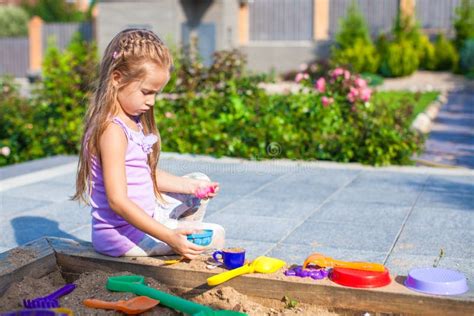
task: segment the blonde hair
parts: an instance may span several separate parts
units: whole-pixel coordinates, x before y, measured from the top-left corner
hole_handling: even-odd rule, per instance
[[[152,62],[169,72],[173,63],[171,54],[159,37],[151,31],[139,29],[127,29],[117,34],[108,45],[101,62],[98,81],[87,111],[84,124],[84,133],[82,140],[76,179],[76,191],[72,199],[89,204],[91,173],[91,157],[95,155],[100,160],[99,139],[110,123],[112,118],[118,114],[117,99],[117,93],[131,82],[144,79],[146,75],[145,63]],[[148,162],[151,172],[155,194],[157,197],[161,198],[157,185],[155,175],[160,153],[161,142],[154,118],[153,107],[139,117],[145,134],[152,133],[158,135],[158,142],[153,145],[152,151],[148,156]],[[113,74],[118,71],[122,76],[122,80],[118,86],[114,85],[112,79]]]

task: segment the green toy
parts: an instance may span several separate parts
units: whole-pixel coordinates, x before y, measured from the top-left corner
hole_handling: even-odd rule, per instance
[[[160,301],[160,304],[190,315],[199,316],[242,316],[247,314],[234,311],[224,310],[219,310],[217,311],[207,306],[201,305],[167,293],[158,290],[147,286],[143,276],[135,275],[128,275],[124,276],[119,276],[109,277],[106,286],[108,290],[120,292],[130,292],[139,295],[147,296]]]

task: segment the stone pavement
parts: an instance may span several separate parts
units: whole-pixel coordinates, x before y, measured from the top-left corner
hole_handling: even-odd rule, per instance
[[[397,167],[375,168],[351,164],[279,161],[254,162],[228,158],[220,159],[164,153],[160,163],[162,168],[179,175],[195,171],[204,172],[221,184],[221,194],[209,205],[206,221],[218,223],[226,228],[228,246],[246,247],[250,259],[264,254],[284,259],[291,263],[302,263],[305,257],[313,252],[318,252],[343,260],[363,260],[385,263],[394,274],[405,274],[411,267],[432,266],[443,248],[444,255],[438,266],[458,269],[467,275],[473,290],[474,263],[474,170],[428,168],[424,167]],[[0,192],[1,208],[0,237],[0,252],[44,236],[52,236],[90,241],[90,217],[88,209],[68,200],[74,189],[76,158],[60,156],[1,168]],[[467,295],[474,297],[472,289]]]
[[[465,90],[455,90],[450,92],[447,103],[441,107],[440,111],[434,123],[428,138],[425,144],[425,150],[423,154],[418,157],[424,161],[453,166],[465,167],[474,169],[474,90]]]

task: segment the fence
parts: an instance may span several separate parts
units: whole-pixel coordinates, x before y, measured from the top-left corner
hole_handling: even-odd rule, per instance
[[[250,40],[254,41],[277,40],[311,40],[313,37],[313,0],[260,0],[249,3],[249,10],[250,14],[249,18],[250,36]]]
[[[391,29],[395,18],[399,9],[399,0],[357,0],[355,2],[366,21],[372,35],[376,36],[382,32],[386,32]],[[329,0],[329,37],[333,38],[339,29],[341,19],[345,17],[348,9],[355,0]]]
[[[7,38],[0,38],[0,76],[7,75],[11,75],[15,77],[26,77],[31,70],[39,70],[42,61],[42,57],[47,49],[49,40],[54,37],[54,43],[58,48],[63,49],[67,46],[76,32],[79,32],[85,40],[93,40],[93,29],[91,23],[44,23],[35,16],[35,21],[29,24],[29,37]]]
[[[421,27],[425,29],[429,33],[433,33],[441,31],[444,31],[450,35],[453,35],[453,30],[452,26],[455,18],[455,9],[460,6],[462,0],[416,0],[416,15]]]
[[[28,37],[16,37],[14,38],[0,38],[0,75],[4,75],[8,74],[17,77],[25,77],[26,74],[29,68],[29,44]]]

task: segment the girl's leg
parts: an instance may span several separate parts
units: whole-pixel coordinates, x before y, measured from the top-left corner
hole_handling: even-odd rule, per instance
[[[167,204],[157,202],[157,207],[153,218],[171,229],[181,228],[202,229],[213,229],[213,238],[210,245],[206,247],[213,248],[223,248],[225,240],[225,231],[222,226],[215,224],[202,222],[209,200],[202,200],[197,198],[192,195],[173,193],[166,193],[162,195]],[[146,235],[142,241],[136,246],[127,252],[124,256],[143,256],[164,255],[173,254],[173,250],[165,243],[153,237]],[[192,173],[184,176],[185,177],[210,181],[206,175],[201,173]]]

